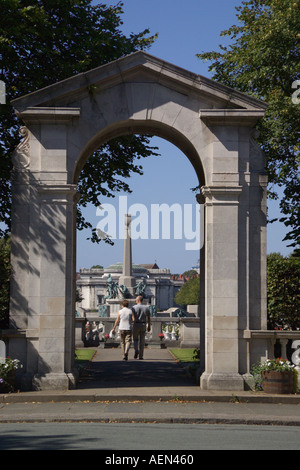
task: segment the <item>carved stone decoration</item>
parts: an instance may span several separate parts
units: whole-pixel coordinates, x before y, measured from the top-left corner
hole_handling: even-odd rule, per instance
[[[22,126],[19,131],[20,135],[25,138],[18,144],[12,155],[12,159],[13,165],[15,170],[20,171],[27,169],[29,167],[30,159],[30,146],[29,141],[30,137],[30,133],[26,126]]]

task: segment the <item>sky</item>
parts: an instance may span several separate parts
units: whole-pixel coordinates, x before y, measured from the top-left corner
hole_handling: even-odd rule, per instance
[[[117,216],[116,238],[113,247],[105,243],[94,244],[87,240],[89,231],[77,231],[77,269],[97,265],[108,266],[117,262],[123,262],[123,240],[119,235],[123,232],[122,219],[119,227],[118,215],[122,213],[121,209],[125,202],[129,209],[143,209],[134,215],[136,223],[136,238],[141,232],[141,227],[137,225],[142,213],[148,217],[149,227],[148,236],[143,232],[143,238],[132,240],[132,261],[137,264],[150,264],[156,262],[160,268],[169,268],[172,273],[182,273],[198,264],[199,256],[199,235],[193,240],[193,233],[188,233],[184,222],[190,217],[192,224],[192,232],[196,230],[197,223],[195,193],[190,189],[198,185],[195,172],[186,156],[177,148],[165,140],[154,137],[150,144],[159,147],[160,156],[142,160],[144,176],[134,175],[128,180],[132,194],[117,193],[114,199],[102,199],[101,204],[108,212],[97,210],[91,205],[83,212],[94,227],[103,228],[111,235],[112,226],[108,217],[112,212],[114,206]],[[209,62],[203,62],[196,57],[197,53],[218,50],[219,44],[228,45],[228,38],[220,37],[220,32],[237,23],[236,7],[242,4],[240,0],[124,0],[122,30],[124,34],[138,33],[149,27],[151,35],[158,33],[158,38],[147,52],[159,58],[197,74],[212,78],[212,74],[208,70]],[[162,223],[160,228],[159,239],[152,239],[150,226],[153,220],[151,211],[155,205],[165,203],[170,207],[174,204],[181,206],[182,234],[181,239],[176,239],[175,221],[171,218],[169,239],[164,239]],[[287,232],[283,223],[268,224],[267,247],[268,253],[275,251],[287,256],[292,250],[282,240]],[[271,219],[279,216],[278,202],[268,201],[268,214]],[[117,0],[107,0],[106,5],[117,5]],[[101,3],[93,0],[93,4]],[[176,211],[176,217],[181,215]]]

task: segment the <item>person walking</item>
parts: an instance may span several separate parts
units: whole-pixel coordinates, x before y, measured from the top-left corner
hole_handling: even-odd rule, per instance
[[[119,323],[119,329],[121,341],[121,345],[123,356],[123,360],[128,360],[128,355],[131,343],[132,335],[132,310],[128,308],[128,300],[123,300],[121,304],[123,308],[119,311],[113,328],[112,333],[115,334],[115,329]]]
[[[143,296],[138,296],[136,299],[136,305],[132,306],[133,322],[133,341],[135,353],[134,356],[135,359],[139,358],[141,361],[143,359],[145,343],[146,327],[147,324],[147,330],[149,333],[151,328],[150,317],[150,311],[149,306],[142,304],[143,300]]]

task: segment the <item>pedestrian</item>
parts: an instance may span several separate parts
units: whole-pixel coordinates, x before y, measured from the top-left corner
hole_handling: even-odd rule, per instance
[[[151,328],[150,317],[150,311],[149,306],[142,304],[143,298],[141,295],[136,298],[136,305],[132,306],[133,320],[133,341],[135,353],[134,356],[135,359],[139,358],[141,361],[143,359],[145,343],[146,327],[149,333]]]
[[[132,310],[128,308],[128,300],[123,300],[121,304],[123,308],[119,311],[113,328],[112,333],[115,334],[115,329],[119,323],[119,329],[121,341],[121,345],[123,356],[123,360],[128,360],[128,353],[130,348],[132,336]]]

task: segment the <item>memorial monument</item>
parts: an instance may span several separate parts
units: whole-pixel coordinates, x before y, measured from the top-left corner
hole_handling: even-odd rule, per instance
[[[200,385],[202,389],[239,391],[244,389],[244,376],[249,373],[251,365],[266,358],[268,353],[266,297],[266,216],[267,178],[265,170],[265,158],[255,139],[255,126],[265,114],[267,103],[140,51],[12,100],[12,104],[23,128],[24,141],[15,149],[12,188],[11,259],[12,267],[10,317],[9,355],[22,361],[22,388],[65,390],[75,385],[74,351],[75,347],[76,255],[76,212],[78,181],[82,169],[93,152],[111,139],[130,134],[150,134],[166,139],[179,148],[191,162],[199,180],[199,203],[204,205],[204,241],[200,256],[201,269],[200,306],[203,317],[200,358],[202,370]],[[124,271],[124,285],[129,291],[133,288],[129,273]]]
[[[106,312],[106,316],[111,317],[116,317],[121,307],[120,306],[123,299],[126,298],[129,303],[129,307],[133,306],[135,303],[136,296],[142,293],[140,286],[141,280],[136,286],[136,280],[132,273],[132,246],[130,230],[131,219],[131,215],[125,214],[125,221],[124,247],[123,256],[123,267],[122,274],[117,282],[112,279],[111,274],[109,274],[107,283],[108,289],[108,293],[105,299],[106,300],[105,304],[107,307]],[[105,310],[102,305],[102,310]]]

